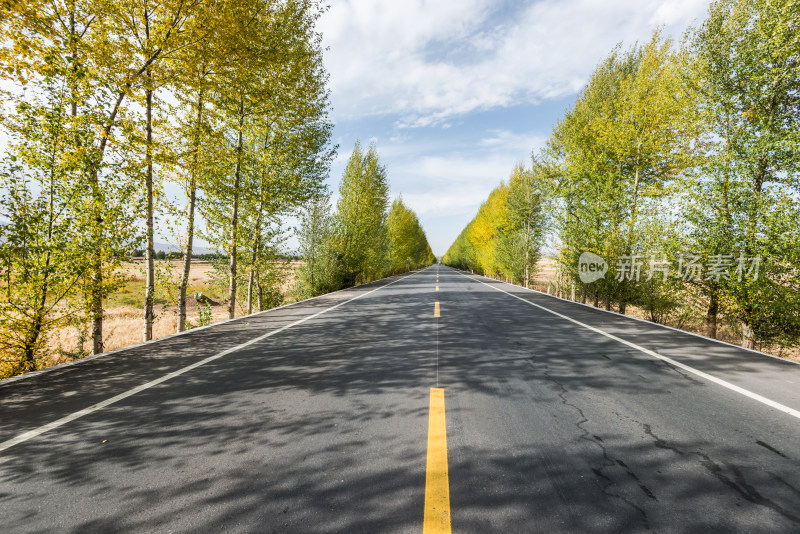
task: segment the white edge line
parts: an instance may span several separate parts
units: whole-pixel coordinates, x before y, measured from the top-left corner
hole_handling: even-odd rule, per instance
[[[696,375],[785,413],[794,417],[800,419],[800,411],[794,409],[757,394],[687,365],[625,340],[562,314],[513,294],[487,283],[464,274],[460,273],[465,277],[510,296],[564,319],[616,341]]]
[[[771,358],[789,364],[796,365],[800,365],[800,361],[791,360],[753,349],[748,348],[732,343],[709,337],[704,335],[636,317],[624,314],[576,301],[574,301],[544,292],[495,279],[482,275],[470,273],[471,276],[481,277],[496,283],[508,285],[514,288],[534,293],[545,297],[580,306],[596,311],[644,323],[650,326],[658,327],[699,338],[710,342],[745,351],[761,356]],[[450,267],[458,273],[469,277],[466,272]]]
[[[351,299],[339,303],[277,329],[238,345],[227,349],[211,356],[117,395],[32,430],[25,432],[5,441],[0,443],[0,453],[20,443],[24,442],[77,419],[106,407],[126,398],[176,377],[196,368],[272,336],[299,324],[305,322],[353,301],[405,279],[419,272],[413,271],[410,273],[389,283],[359,294]],[[0,463],[4,462],[7,457],[0,457]]]
[[[155,343],[219,326],[225,324],[250,319],[265,314],[307,302],[341,292],[350,291],[377,283],[390,277],[355,286],[334,291],[254,313],[221,321],[208,325],[177,332],[143,342],[118,348],[98,354],[92,355],[45,368],[6,378],[0,380],[0,386],[34,377],[42,374],[72,366],[78,365],[90,361]],[[422,270],[412,270],[407,277]]]

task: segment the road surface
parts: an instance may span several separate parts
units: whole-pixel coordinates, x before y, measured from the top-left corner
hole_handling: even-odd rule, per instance
[[[3,532],[348,532],[444,532],[483,533],[494,532],[800,532],[800,366],[758,354],[440,266],[421,270],[0,384],[0,525]]]

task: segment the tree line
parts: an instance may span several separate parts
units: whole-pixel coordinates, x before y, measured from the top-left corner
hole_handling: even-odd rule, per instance
[[[481,206],[475,217],[462,231],[443,257],[443,263],[462,269],[477,271],[490,276],[502,278],[528,287],[535,274],[535,266],[540,257],[540,251],[546,228],[545,196],[546,190],[542,188],[541,165],[532,165],[530,169],[520,165],[512,172],[507,184],[503,182],[489,194],[487,201]]]
[[[676,44],[656,30],[649,42],[626,49],[618,45],[596,68],[574,104],[554,128],[544,148],[536,153],[529,168],[516,170],[509,183],[496,189],[445,255],[444,263],[520,281],[519,269],[506,259],[504,240],[514,232],[509,214],[515,209],[508,199],[516,174],[528,173],[541,195],[538,223],[549,240],[561,270],[583,300],[625,313],[627,305],[640,306],[654,322],[680,322],[701,313],[709,336],[717,338],[720,317],[741,333],[742,346],[796,346],[800,340],[800,76],[800,3],[795,0],[719,0],[711,4],[707,17]],[[582,253],[591,252],[608,262],[609,274],[592,283],[580,280]]]
[[[146,271],[142,339],[152,339],[155,293],[154,241],[156,222],[170,220],[181,239],[183,264],[178,291],[177,331],[185,330],[187,290],[194,237],[199,235],[227,256],[228,314],[232,319],[243,298],[248,313],[263,306],[261,295],[274,277],[272,267],[283,235],[280,219],[321,194],[335,149],[330,142],[328,76],[322,64],[321,36],[315,25],[324,8],[314,0],[15,0],[0,3],[0,76],[14,87],[2,94],[0,125],[10,141],[0,165],[0,291],[0,372],[12,374],[34,369],[41,363],[49,333],[68,324],[88,331],[93,355],[104,351],[104,303],[122,282],[116,271],[129,252],[145,242]],[[186,202],[171,206],[164,194],[165,183],[180,183]]]
[[[416,214],[405,205],[399,196],[389,206],[389,186],[386,168],[380,162],[375,146],[371,145],[365,152],[358,141],[344,170],[335,211],[331,208],[330,198],[325,194],[311,202],[302,213],[297,233],[301,256],[306,261],[298,274],[298,291],[303,299],[430,265],[436,260]]]

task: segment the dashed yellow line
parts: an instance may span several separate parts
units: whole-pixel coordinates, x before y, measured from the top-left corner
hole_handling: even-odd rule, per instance
[[[440,317],[440,308],[439,301],[436,301],[435,304],[434,313],[434,317]]]
[[[439,287],[440,286],[436,285],[435,290],[437,292],[439,291]]]
[[[444,393],[444,388],[430,388],[430,399],[426,479],[425,504],[423,528],[423,534],[434,534],[451,533],[448,466],[447,457],[446,428]]]

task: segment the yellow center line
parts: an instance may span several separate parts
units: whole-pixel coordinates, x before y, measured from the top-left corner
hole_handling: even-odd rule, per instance
[[[434,317],[440,317],[440,308],[439,301],[435,301]]]
[[[423,534],[438,534],[451,532],[447,452],[444,389],[440,388],[430,388],[430,397],[428,443]]]
[[[435,290],[436,291],[438,292],[439,291],[439,287],[437,284]]]

